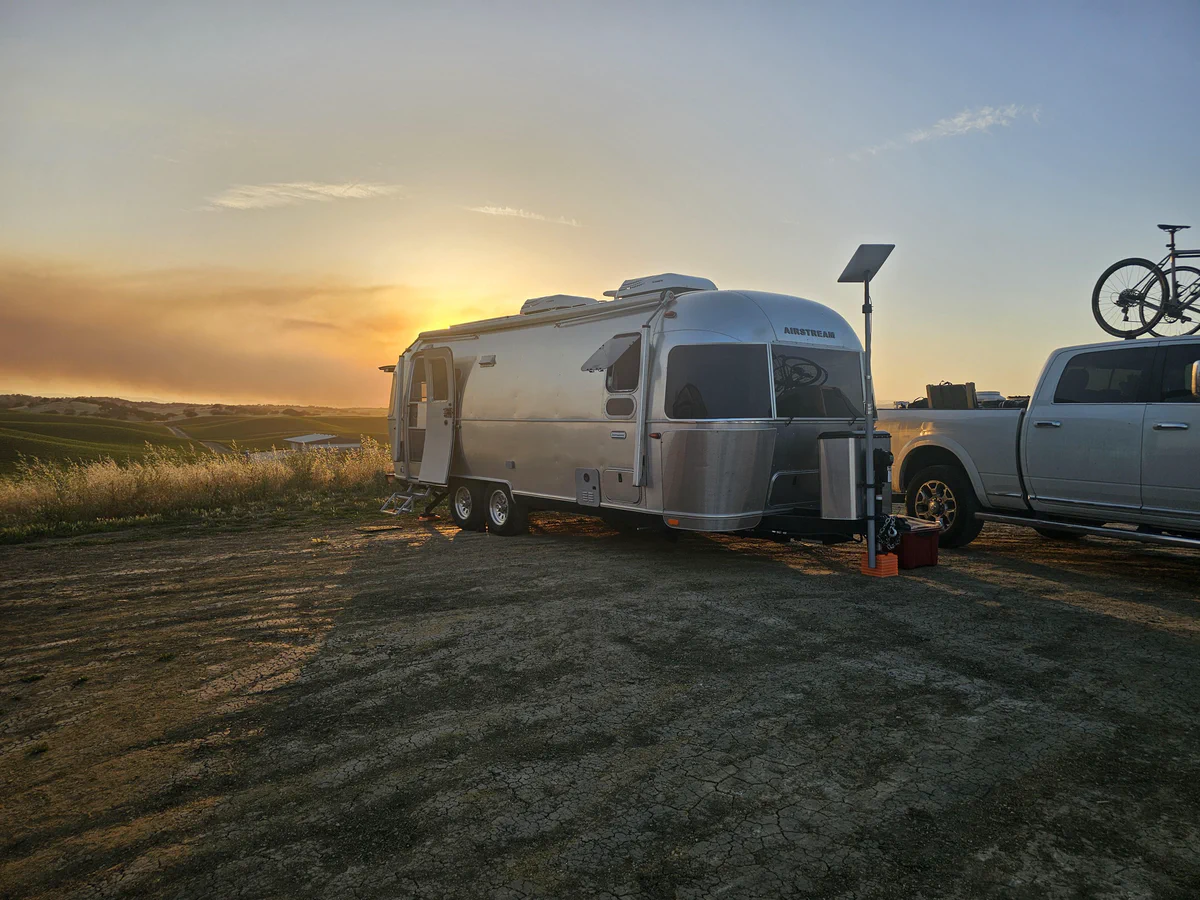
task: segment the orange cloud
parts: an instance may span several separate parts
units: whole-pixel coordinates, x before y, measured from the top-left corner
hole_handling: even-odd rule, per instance
[[[191,269],[121,274],[56,262],[0,259],[0,382],[89,385],[153,396],[379,407],[386,404],[387,382],[375,367],[392,361],[421,328],[450,322],[458,304],[433,292],[400,285],[357,285],[337,280],[285,278],[219,269]]]

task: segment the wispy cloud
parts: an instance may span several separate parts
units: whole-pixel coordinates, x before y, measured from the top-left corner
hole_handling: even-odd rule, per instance
[[[1000,107],[986,106],[973,110],[965,110],[953,116],[941,119],[929,126],[911,131],[902,138],[891,139],[883,143],[850,153],[850,159],[859,160],[924,142],[979,132],[987,132],[994,126],[1008,126],[1021,117],[1028,117],[1035,122],[1039,121],[1040,107],[1029,108],[1015,103]]]
[[[402,193],[403,187],[397,184],[354,182],[344,183],[291,182],[254,185],[237,184],[208,199],[208,209],[252,210],[295,205],[312,202],[329,202],[348,199],[365,199],[395,196]]]
[[[573,218],[547,216],[539,213],[517,208],[486,205],[487,206],[467,207],[469,211],[480,213],[488,215],[513,217],[576,227],[580,227],[580,223]]]

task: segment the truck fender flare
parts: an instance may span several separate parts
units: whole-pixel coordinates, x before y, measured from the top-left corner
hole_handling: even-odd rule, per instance
[[[981,477],[970,456],[959,443],[951,439],[939,436],[939,437],[916,438],[904,446],[901,456],[896,460],[902,474],[910,476],[916,473],[905,470],[905,466],[912,453],[923,448],[932,447],[944,450],[953,454],[970,481],[977,500],[983,508],[988,506],[986,493]],[[907,484],[900,484],[901,490],[906,489]]]

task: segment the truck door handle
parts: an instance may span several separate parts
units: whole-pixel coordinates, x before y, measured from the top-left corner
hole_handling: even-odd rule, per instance
[[[1061,427],[1061,421],[1054,421],[1044,420],[1035,422],[1035,427],[1044,428],[1057,428]]]
[[[1153,430],[1188,430],[1189,427],[1187,423],[1173,422],[1164,422],[1153,424]]]

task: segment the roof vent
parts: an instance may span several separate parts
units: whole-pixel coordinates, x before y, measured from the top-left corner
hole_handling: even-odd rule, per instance
[[[620,289],[604,292],[606,296],[619,300],[629,297],[668,290],[678,293],[692,291],[716,290],[716,285],[708,279],[671,273],[623,281]]]
[[[555,310],[561,310],[595,304],[600,302],[592,298],[560,294],[528,299],[521,307],[520,314],[526,315]]]

